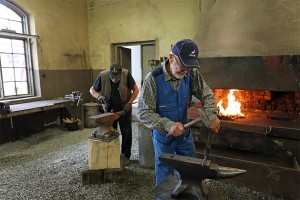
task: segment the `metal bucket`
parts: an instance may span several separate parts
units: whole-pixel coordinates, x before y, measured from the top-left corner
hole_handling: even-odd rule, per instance
[[[151,130],[140,123],[138,123],[138,135],[139,153],[139,163],[140,165],[145,167],[154,168],[154,149],[152,139],[152,135]]]
[[[101,106],[97,103],[85,103],[84,105],[83,103],[84,111],[84,127],[87,128],[94,128],[99,126],[99,125],[95,120],[88,118],[95,115],[97,115],[99,114],[99,106]]]

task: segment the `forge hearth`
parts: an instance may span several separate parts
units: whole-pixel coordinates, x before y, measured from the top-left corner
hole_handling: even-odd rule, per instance
[[[300,92],[284,92],[268,91],[246,90],[236,90],[232,93],[234,93],[235,98],[241,105],[241,112],[249,111],[248,112],[254,111],[271,112],[280,112],[299,115],[300,111]],[[222,99],[223,101],[222,105],[225,109],[228,105],[228,99],[227,97],[229,93],[229,89],[214,89],[214,92],[217,103]]]
[[[219,113],[219,117],[221,121],[221,128],[220,132],[213,143],[215,145],[222,146],[227,148],[272,155],[276,149],[281,148],[284,153],[291,153],[298,163],[300,160],[300,151],[299,147],[300,135],[300,92],[279,92],[266,90],[262,91],[254,90],[236,90],[233,92],[235,102],[241,105],[238,106],[240,115],[224,115]],[[226,109],[229,105],[232,99],[228,97],[230,89],[213,89],[217,103],[223,100],[222,106]],[[207,134],[207,128],[200,125],[200,135],[198,136],[199,142],[206,142]],[[189,115],[195,117],[192,113],[193,113],[192,109],[189,109]],[[201,108],[201,104],[197,104],[197,108]]]

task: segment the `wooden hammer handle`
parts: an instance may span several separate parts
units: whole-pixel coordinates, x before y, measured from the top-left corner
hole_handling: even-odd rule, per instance
[[[185,130],[187,128],[189,128],[193,125],[203,120],[199,117],[199,118],[193,120],[185,124],[184,125]]]
[[[193,125],[203,120],[199,117],[199,118],[193,120],[185,124],[184,123],[184,127],[185,129],[189,128]],[[172,135],[168,133],[167,136],[168,137],[172,136]]]

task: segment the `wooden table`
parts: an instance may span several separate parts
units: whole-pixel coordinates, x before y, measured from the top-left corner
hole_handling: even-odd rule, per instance
[[[59,99],[55,100],[46,100],[38,101],[27,103],[16,104],[14,105],[10,105],[11,110],[13,110],[9,113],[4,115],[0,114],[0,119],[12,117],[22,115],[43,111],[60,108],[63,108],[72,103],[72,101],[68,99]]]

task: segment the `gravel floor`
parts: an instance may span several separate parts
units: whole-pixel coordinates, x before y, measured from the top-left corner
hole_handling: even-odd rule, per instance
[[[67,199],[78,200],[84,199],[91,200],[109,200],[113,199],[122,200],[140,200],[155,199],[150,192],[154,186],[155,182],[154,170],[142,167],[138,163],[137,123],[133,122],[133,143],[131,164],[125,167],[125,181],[121,184],[112,184],[92,185],[82,186],[81,179],[81,171],[86,168],[87,160],[88,137],[98,128],[90,129],[86,129],[70,132],[63,127],[50,128],[42,133],[36,134],[18,141],[0,145],[0,175],[1,179],[0,186],[0,200],[39,199],[56,199],[63,200]],[[207,181],[207,184],[218,191],[227,195],[228,199],[237,200],[280,200],[280,198],[233,185],[217,181]]]

